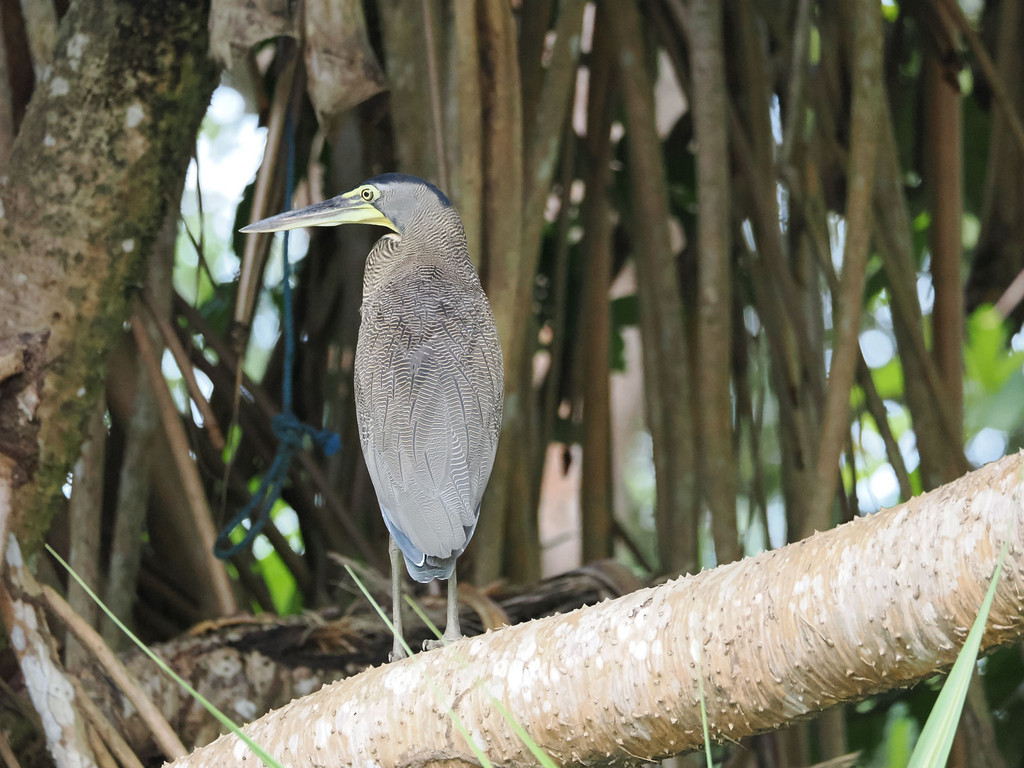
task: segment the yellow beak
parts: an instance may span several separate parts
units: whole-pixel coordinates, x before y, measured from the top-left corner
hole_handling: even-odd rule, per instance
[[[241,232],[252,233],[281,231],[313,226],[324,227],[353,223],[363,223],[380,225],[397,232],[395,224],[370,203],[362,200],[357,189],[336,197],[296,210],[287,212],[258,221],[242,228]]]

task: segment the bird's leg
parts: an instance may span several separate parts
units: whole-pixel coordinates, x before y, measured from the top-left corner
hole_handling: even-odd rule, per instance
[[[445,632],[439,640],[424,640],[423,650],[430,650],[441,647],[462,638],[459,615],[459,610],[457,592],[457,581],[455,569],[447,582],[447,616]]]
[[[401,612],[401,585],[403,558],[401,551],[394,538],[389,536],[389,551],[391,567],[392,591],[392,619],[394,634],[393,649],[389,656],[389,661],[397,661],[407,657],[407,655],[402,645],[403,634]]]

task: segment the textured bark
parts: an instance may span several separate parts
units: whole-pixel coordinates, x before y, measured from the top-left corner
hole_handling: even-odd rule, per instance
[[[0,619],[11,640],[9,647],[13,650],[23,676],[23,684],[39,719],[40,729],[45,735],[47,748],[56,767],[79,766],[90,768],[96,764],[83,719],[79,716],[75,690],[69,677],[59,661],[44,611],[25,593],[28,586],[23,577],[28,573],[21,549],[13,535],[9,536],[2,530],[11,510],[13,477],[4,457],[0,457],[0,534],[4,534],[3,545],[3,568],[0,574]]]
[[[68,542],[69,564],[88,584],[101,584],[100,565],[104,472],[107,429],[104,419],[107,404],[100,398],[89,421],[79,457],[73,467],[73,486],[68,508],[68,530],[73,533]],[[99,607],[76,582],[68,588],[68,604],[91,625],[96,626],[100,614]],[[82,659],[84,652],[78,642],[70,641],[64,653],[69,666]]]
[[[742,555],[736,526],[736,501],[737,481],[733,442],[732,395],[731,381],[732,307],[728,131],[721,128],[728,124],[727,90],[725,81],[723,23],[724,7],[716,0],[702,0],[691,4],[690,30],[691,34],[693,119],[697,146],[697,180],[700,215],[698,229],[698,302],[697,381],[700,423],[701,487],[710,515],[717,563],[736,561]]]
[[[539,574],[539,553],[536,516],[530,474],[534,447],[530,440],[530,420],[534,411],[529,381],[529,356],[525,360],[527,332],[534,325],[529,322],[534,259],[523,252],[523,143],[522,108],[514,18],[508,5],[500,0],[483,0],[479,5],[482,110],[483,114],[483,232],[484,254],[481,276],[493,309],[504,352],[505,370],[505,397],[502,432],[493,472],[483,503],[479,528],[470,551],[474,566],[473,579],[478,583],[488,583],[504,573],[519,581],[533,581]]]
[[[20,128],[0,190],[0,267],[9,278],[0,283],[0,336],[48,330],[47,371],[39,406],[38,473],[15,494],[16,530],[31,550],[48,526],[53,511],[63,503],[61,489],[80,444],[103,381],[105,358],[127,314],[127,291],[137,280],[158,228],[177,201],[197,129],[217,78],[207,58],[206,3],[112,2],[101,5],[75,3],[63,21],[54,59],[36,90]]]
[[[399,167],[405,172],[416,175],[440,184],[440,159],[436,149],[438,140],[437,127],[432,118],[430,68],[428,64],[429,53],[424,36],[424,17],[421,3],[386,0],[378,4],[382,19],[381,27],[385,49],[390,113],[394,129],[394,141]],[[439,25],[445,4],[432,4],[434,26]]]
[[[935,294],[932,323],[933,333],[933,355],[942,386],[942,394],[954,433],[949,439],[957,446],[962,445],[964,412],[963,383],[964,302],[961,275],[961,231],[963,214],[961,98],[958,85],[946,79],[947,70],[930,54],[925,62],[924,175],[930,192],[931,222],[929,229],[929,249],[931,253],[931,271]],[[949,481],[959,474],[956,462],[948,458],[942,466],[942,482]]]
[[[614,519],[612,481],[612,437],[609,350],[611,331],[609,295],[613,258],[611,209],[608,199],[612,175],[611,110],[615,102],[609,97],[614,76],[611,20],[604,6],[598,9],[595,25],[592,62],[587,100],[587,133],[583,143],[584,159],[588,172],[585,178],[586,195],[581,216],[585,232],[583,245],[586,263],[582,299],[586,327],[582,383],[584,407],[583,461],[580,492],[582,555],[583,562],[589,562],[612,555],[612,532]]]
[[[368,603],[361,603],[343,614],[335,607],[305,612],[300,616],[246,615],[202,625],[186,635],[150,647],[153,651],[239,725],[336,680],[351,677],[385,661],[392,646],[392,636]],[[643,585],[621,564],[603,560],[532,586],[527,590],[513,590],[500,594],[461,589],[462,627],[470,636],[482,633],[485,627],[498,627],[564,612],[633,592]],[[133,649],[119,656],[129,674],[141,685],[166,719],[174,723],[181,739],[190,746],[206,745],[220,734],[224,727],[141,652]],[[124,735],[140,758],[148,761],[158,750],[147,724],[106,668],[90,657],[88,664],[72,670],[115,728]],[[370,571],[360,571],[362,581],[381,603],[385,602],[391,588],[388,578]],[[433,634],[409,612],[406,639],[414,649]],[[445,600],[423,596],[419,603],[434,623],[444,623]]]
[[[473,765],[477,761],[452,723],[451,708],[494,764],[532,766],[536,762],[502,716],[503,707],[557,763],[637,763],[701,746],[700,681],[702,677],[711,738],[732,740],[780,726],[837,704],[918,681],[953,663],[980,606],[1007,536],[1010,546],[982,644],[985,649],[1024,636],[1024,460],[1018,455],[1002,459],[929,494],[774,551],[573,612],[465,640],[438,652],[381,667],[327,687],[248,726],[245,730],[280,760],[295,763],[418,765],[434,760]],[[236,762],[248,753],[235,736],[225,736],[174,765],[199,766]]]
[[[634,2],[615,3],[615,35],[621,88],[625,106],[632,206],[631,221],[637,271],[648,429],[652,436],[657,492],[657,520],[661,566],[664,571],[691,571],[697,568],[697,497],[693,426],[689,405],[691,388],[683,363],[688,357],[683,324],[683,310],[676,259],[671,246],[666,180],[660,144],[655,127],[652,79],[645,66],[648,59],[637,6]]]
[[[880,8],[870,0],[861,0],[857,6],[849,10],[851,32],[850,47],[850,65],[853,97],[850,131],[849,167],[847,175],[848,197],[842,271],[833,313],[835,340],[816,459],[816,469],[808,516],[801,521],[798,536],[803,537],[816,530],[823,530],[832,524],[831,514],[839,476],[839,459],[849,431],[849,401],[860,353],[859,336],[867,262],[871,240],[871,207],[878,146],[878,104],[881,100],[882,64],[882,34]]]

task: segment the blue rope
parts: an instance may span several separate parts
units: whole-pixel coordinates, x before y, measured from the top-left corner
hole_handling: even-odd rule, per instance
[[[214,553],[218,558],[227,559],[248,547],[269,521],[272,507],[280,497],[294,453],[311,443],[329,456],[340,450],[340,436],[330,430],[316,428],[302,422],[295,416],[292,406],[292,378],[294,366],[294,323],[292,310],[291,273],[288,250],[289,233],[285,230],[283,242],[283,318],[284,350],[282,390],[282,412],[273,417],[271,427],[279,442],[275,456],[252,498],[219,533],[214,546]],[[287,149],[286,176],[286,211],[290,204],[294,183],[294,127],[290,111],[286,116],[285,126]],[[251,521],[244,538],[232,545],[230,534],[247,519]]]

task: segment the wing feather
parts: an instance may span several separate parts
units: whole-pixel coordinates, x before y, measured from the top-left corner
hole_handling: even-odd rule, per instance
[[[440,265],[423,264],[377,290],[371,300],[364,299],[355,363],[355,389],[361,445],[387,526],[402,549],[414,578],[449,577],[456,557],[464,550],[476,526],[482,495],[493,464],[501,418],[503,376],[500,347],[492,313],[478,282],[469,286],[451,279]]]

